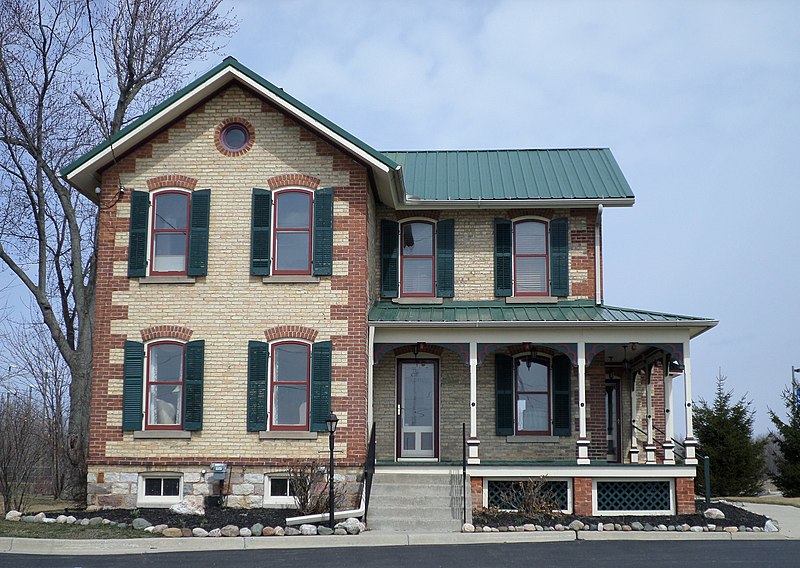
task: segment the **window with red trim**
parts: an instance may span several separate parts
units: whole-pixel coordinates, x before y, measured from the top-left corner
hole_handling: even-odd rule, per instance
[[[308,430],[309,387],[311,346],[307,344],[289,341],[272,344],[270,398],[271,403],[270,416],[270,426],[272,430]]]
[[[430,222],[417,221],[403,223],[400,227],[401,244],[400,265],[400,296],[408,296],[431,297],[435,295],[435,246],[434,242],[435,234],[434,224]]]
[[[146,392],[146,425],[148,429],[182,429],[183,405],[184,356],[185,345],[177,342],[165,341],[148,345],[148,362]]]
[[[313,194],[307,191],[297,190],[286,190],[275,193],[274,204],[275,227],[273,238],[274,261],[272,274],[311,274],[311,255],[312,245],[311,232],[313,213]]]
[[[548,233],[547,224],[541,221],[526,221],[514,222],[514,279],[515,295],[549,295],[549,290]]]
[[[550,431],[550,362],[544,359],[517,358],[515,362],[516,420],[515,419],[517,433],[548,435]]]
[[[158,275],[187,275],[188,242],[190,210],[190,196],[187,192],[171,191],[157,192],[153,197],[153,218],[151,224],[151,274]]]

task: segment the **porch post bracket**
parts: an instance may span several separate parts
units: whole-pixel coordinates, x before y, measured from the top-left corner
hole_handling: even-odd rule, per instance
[[[570,360],[573,366],[574,367],[578,365],[578,359],[577,344],[571,343],[535,343],[535,345],[546,347],[555,350],[567,356]]]
[[[477,360],[479,365],[482,365],[486,357],[498,350],[506,348],[513,344],[507,343],[478,343],[477,346]]]

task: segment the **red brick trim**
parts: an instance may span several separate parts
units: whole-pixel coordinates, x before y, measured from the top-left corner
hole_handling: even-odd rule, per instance
[[[442,211],[434,210],[401,210],[396,212],[396,220],[401,221],[408,218],[426,218],[435,220],[439,220]]]
[[[440,356],[444,350],[442,346],[434,345],[424,344],[420,346],[418,353],[427,353],[435,355]],[[406,346],[398,347],[394,349],[395,356],[409,353],[413,353],[415,345],[408,345]]]
[[[307,327],[296,325],[281,325],[265,330],[265,336],[268,342],[278,339],[284,339],[291,338],[304,339],[313,342],[316,338],[318,334],[318,331]]]
[[[678,515],[687,514],[692,514],[696,512],[695,499],[695,487],[693,478],[676,478],[675,482],[676,498],[676,512]]]
[[[229,157],[238,157],[243,155],[251,149],[255,140],[255,131],[253,125],[248,121],[240,117],[232,117],[225,119],[215,127],[214,138],[214,143],[217,150],[222,154]],[[238,123],[245,127],[248,131],[249,135],[249,139],[245,147],[233,152],[225,148],[222,143],[220,137],[222,131],[228,124]]]
[[[273,177],[267,180],[270,189],[274,190],[278,188],[289,186],[300,186],[316,190],[319,186],[320,180],[311,176],[303,174],[282,174]]]
[[[584,516],[592,516],[592,478],[575,477],[573,480],[573,507],[575,515]]]
[[[483,477],[470,477],[470,486],[472,505],[472,511],[476,512],[483,509]]]
[[[151,191],[166,187],[177,187],[194,190],[197,184],[198,180],[187,176],[172,174],[168,175],[164,175],[152,178],[147,181],[148,190]]]
[[[185,341],[189,341],[194,331],[184,327],[178,326],[161,325],[140,330],[141,337],[145,342],[163,338],[173,338]]]

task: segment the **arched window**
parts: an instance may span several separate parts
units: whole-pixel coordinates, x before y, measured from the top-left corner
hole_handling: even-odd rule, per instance
[[[412,221],[404,223],[400,226],[401,236],[401,272],[400,277],[401,287],[400,296],[434,296],[435,284],[435,229],[433,223],[422,221]]]
[[[514,279],[515,295],[549,295],[548,255],[548,235],[547,224],[541,221],[525,220],[514,223]]]
[[[151,429],[181,429],[183,418],[183,403],[185,344],[172,341],[162,341],[148,344],[148,360],[146,394],[146,428]]]
[[[270,387],[270,399],[271,403],[270,420],[271,430],[308,430],[309,387],[311,350],[309,344],[287,341],[273,344],[271,357],[272,365]]]
[[[182,191],[163,191],[153,195],[153,211],[151,245],[151,274],[158,275],[185,275],[187,271],[188,243],[190,208],[190,194]]]
[[[274,265],[273,274],[311,274],[311,258],[312,242],[311,238],[313,209],[313,194],[308,191],[290,189],[276,192],[275,197],[274,216],[275,220],[274,241]]]

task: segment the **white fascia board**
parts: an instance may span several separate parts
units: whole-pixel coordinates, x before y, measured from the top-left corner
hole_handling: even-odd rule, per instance
[[[575,321],[460,321],[456,322],[414,321],[370,321],[369,325],[378,328],[566,328],[572,327],[587,328],[703,328],[701,332],[694,333],[697,335],[702,332],[717,325],[717,320],[698,320],[690,322],[683,321],[679,322],[617,322]]]
[[[227,67],[156,115],[134,129],[113,144],[114,155],[123,154],[170,122],[174,120],[211,94],[235,78],[300,121],[323,135],[369,164],[375,171],[389,174],[391,168],[349,141],[240,72],[233,68]],[[70,173],[66,179],[75,186],[87,191],[96,185],[95,172],[113,158],[112,148],[108,147]]]
[[[599,205],[606,207],[630,207],[634,205],[636,198],[591,198],[563,199],[488,199],[440,200],[412,199],[406,197],[402,204],[397,208],[402,210],[421,209],[490,209],[525,208],[595,208]]]
[[[502,466],[484,465],[468,465],[467,470],[469,475],[474,477],[525,478],[545,476],[549,478],[580,477],[615,479],[653,479],[694,478],[696,474],[696,466],[674,465],[659,465],[628,464],[624,465],[529,465],[506,465]]]

